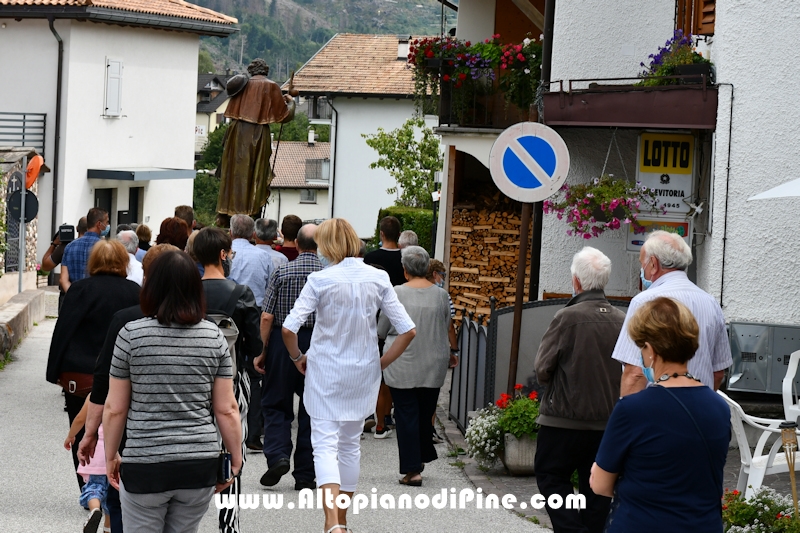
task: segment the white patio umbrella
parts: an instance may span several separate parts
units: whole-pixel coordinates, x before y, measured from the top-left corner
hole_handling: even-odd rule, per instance
[[[748,198],[748,201],[792,197],[800,197],[800,179],[795,179],[763,192]]]

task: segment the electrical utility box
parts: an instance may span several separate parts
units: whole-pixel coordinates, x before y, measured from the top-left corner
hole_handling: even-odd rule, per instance
[[[783,380],[788,366],[791,353],[800,349],[800,326],[739,322],[730,322],[730,340],[733,362],[728,376],[727,390],[734,391],[775,394],[781,394]],[[800,390],[800,371],[794,382],[794,390]]]

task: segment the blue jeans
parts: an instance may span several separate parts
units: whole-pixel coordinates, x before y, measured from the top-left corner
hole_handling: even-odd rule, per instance
[[[84,507],[88,507],[88,504],[91,499],[96,499],[100,500],[102,510],[106,514],[110,514],[106,503],[109,485],[108,479],[106,475],[89,475],[89,481],[83,486],[79,501],[80,505]]]

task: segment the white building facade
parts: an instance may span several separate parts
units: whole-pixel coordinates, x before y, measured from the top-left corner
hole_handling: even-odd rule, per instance
[[[120,1],[118,9],[98,9],[82,6],[51,13],[49,5],[28,6],[11,2],[0,6],[0,59],[10,72],[28,73],[23,83],[0,86],[0,110],[4,113],[43,113],[46,117],[44,156],[52,171],[39,182],[39,228],[48,234],[61,223],[75,224],[94,205],[109,210],[112,227],[121,222],[147,223],[157,233],[162,219],[173,215],[175,205],[192,204],[199,34],[225,36],[233,32],[234,19],[183,3],[177,15],[137,12]],[[58,90],[59,44],[56,34],[63,44],[60,103]],[[38,255],[42,255],[50,240],[42,238]],[[52,30],[45,17],[54,16]],[[116,16],[114,25],[103,22]]]

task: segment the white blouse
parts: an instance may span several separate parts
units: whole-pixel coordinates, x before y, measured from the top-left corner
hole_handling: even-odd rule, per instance
[[[374,412],[380,385],[381,375],[377,331],[377,315],[379,310],[386,315],[399,335],[412,330],[415,326],[397,297],[386,272],[367,265],[354,258],[346,258],[341,262],[310,275],[290,314],[283,323],[283,327],[297,333],[309,314],[316,311],[317,315],[307,359],[304,399],[305,407],[309,415],[314,418],[337,421],[361,421]]]

